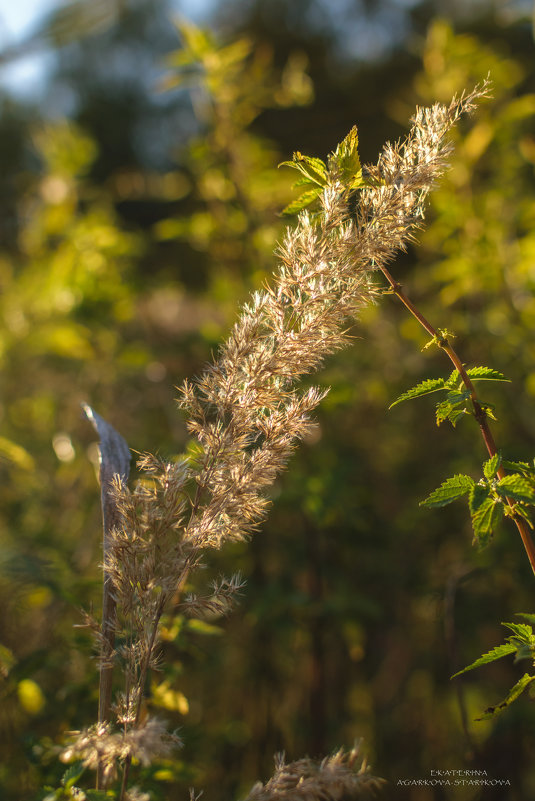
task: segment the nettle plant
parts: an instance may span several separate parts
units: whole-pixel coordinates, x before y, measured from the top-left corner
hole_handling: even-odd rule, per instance
[[[432,336],[428,346],[435,345],[445,352],[456,368],[448,378],[426,379],[400,396],[391,404],[390,409],[402,402],[437,392],[446,393],[436,405],[436,425],[448,421],[455,427],[458,421],[466,415],[474,416],[478,424],[490,458],[482,464],[482,477],[477,481],[467,474],[457,474],[447,479],[419,505],[430,509],[442,507],[467,496],[475,544],[480,550],[490,543],[496,527],[505,515],[515,523],[531,566],[535,574],[535,551],[529,529],[533,529],[529,511],[535,506],[535,458],[532,463],[506,460],[497,448],[489,424],[489,419],[495,419],[492,405],[481,400],[473,383],[484,381],[508,381],[502,373],[489,367],[480,366],[466,369],[450,343],[451,333],[445,330],[436,331],[407,298],[401,287],[387,274],[392,290]],[[515,653],[515,661],[530,659],[535,665],[535,634],[530,623],[535,624],[535,614],[518,613],[527,623],[503,623],[512,633],[504,644],[493,649],[462,670],[454,674],[453,678],[507,655]],[[487,709],[478,720],[488,719],[507,708],[535,679],[535,675],[526,673],[513,687],[502,702]]]
[[[104,586],[102,623],[87,615],[87,622],[98,638],[100,657],[100,696],[98,722],[73,735],[61,758],[71,764],[59,789],[49,789],[46,798],[148,799],[148,795],[131,783],[134,769],[164,757],[181,744],[147,709],[145,690],[150,672],[158,663],[161,626],[170,616],[224,613],[235,600],[241,586],[240,577],[223,578],[201,597],[185,593],[208,551],[251,536],[267,514],[266,492],[312,424],[310,414],[327,392],[315,388],[299,389],[299,378],[319,368],[326,357],[349,342],[346,323],[385,292],[375,279],[382,272],[392,291],[429,332],[433,343],[446,352],[456,368],[450,378],[429,380],[398,398],[398,402],[438,390],[447,393],[437,408],[437,422],[456,422],[461,415],[470,414],[476,418],[490,455],[479,483],[467,476],[453,476],[423,502],[427,507],[440,506],[468,494],[476,541],[484,546],[501,515],[512,518],[518,529],[533,567],[535,562],[529,530],[528,507],[535,502],[535,469],[528,464],[507,461],[497,452],[489,426],[492,408],[478,399],[473,382],[505,379],[498,371],[483,367],[466,369],[449,343],[449,332],[435,330],[413,305],[387,268],[394,256],[412,240],[423,219],[426,196],[444,170],[453,148],[447,134],[463,113],[472,111],[489,90],[487,81],[449,104],[417,109],[408,135],[401,143],[385,145],[375,165],[361,166],[355,127],[326,161],[297,153],[285,165],[298,170],[304,194],[285,210],[299,215],[278,250],[280,265],[270,284],[252,296],[215,361],[195,381],[182,384],[180,404],[187,418],[191,439],[187,452],[171,462],[145,453],[137,464],[143,476],[132,489],[128,485],[130,451],[122,437],[88,406],[85,411],[99,434],[101,453],[100,475],[104,526]],[[247,799],[319,799],[362,798],[381,787],[353,748],[317,762],[306,759],[288,764],[279,759],[274,776],[265,784],[255,784]],[[508,643],[474,663],[474,667],[509,653],[532,658],[535,638],[528,624],[507,624],[513,633]],[[97,790],[79,790],[78,783],[86,770],[95,770]],[[504,705],[508,704],[534,677],[528,676],[514,688]],[[113,697],[112,672],[121,673],[122,689]]]

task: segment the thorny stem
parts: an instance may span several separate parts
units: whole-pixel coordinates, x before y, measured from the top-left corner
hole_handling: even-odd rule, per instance
[[[481,434],[490,457],[498,453],[492,432],[490,428],[487,415],[478,398],[475,388],[458,355],[447,339],[436,330],[406,295],[400,283],[396,281],[386,267],[380,267],[382,272],[387,280],[393,292],[412,315],[426,330],[450,359],[458,372],[466,388],[469,392],[475,418],[479,426]],[[512,517],[516,525],[533,572],[535,575],[535,547],[526,523],[523,519],[513,512]],[[497,472],[497,476],[501,479],[505,476],[505,471],[501,465]],[[514,509],[514,502],[509,496],[506,500],[509,507]]]

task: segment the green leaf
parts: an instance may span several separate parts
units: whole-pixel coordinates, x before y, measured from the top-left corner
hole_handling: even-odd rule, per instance
[[[502,465],[507,469],[513,471],[517,471],[526,475],[531,475],[535,474],[535,467],[526,462],[516,461],[503,460]]]
[[[4,437],[0,437],[0,459],[5,458],[21,469],[28,471],[34,470],[35,465],[33,457],[21,446]]]
[[[344,139],[338,146],[333,157],[341,173],[341,179],[344,183],[348,183],[351,189],[357,188],[365,183],[362,177],[362,169],[360,159],[358,152],[358,135],[357,126],[353,127]]]
[[[447,416],[448,421],[455,427],[459,419],[467,414],[467,410],[463,408],[459,409],[454,407]]]
[[[461,403],[470,398],[470,392],[467,390],[450,390],[447,395],[446,399],[449,403],[453,405],[457,405]]]
[[[480,718],[476,720],[484,720],[492,718],[497,714],[505,710],[509,705],[515,701],[526,688],[535,678],[535,676],[526,673],[513,687],[505,699],[501,703],[494,707],[489,707]]]
[[[479,508],[472,516],[472,524],[475,538],[479,547],[483,548],[487,546],[490,540],[494,530],[503,516],[503,505],[495,500],[489,498],[481,504]]]
[[[436,422],[438,426],[446,420],[449,420],[455,426],[456,423],[461,416],[467,413],[465,408],[458,408],[458,403],[451,403],[448,399],[437,404],[436,409]]]
[[[17,661],[12,651],[8,648],[0,643],[0,678],[5,679],[8,675],[11,669],[13,668]]]
[[[516,613],[516,616],[522,617],[523,618],[533,625],[535,625],[535,614],[529,613]]]
[[[236,41],[217,50],[217,54],[222,68],[228,73],[229,68],[243,65],[243,63],[253,50],[253,44],[251,40],[244,38]]]
[[[535,645],[525,644],[526,645],[519,646],[515,658],[515,663],[516,663],[524,659],[529,659],[533,660],[535,652]]]
[[[43,786],[43,791],[47,793],[43,798],[42,796],[42,801],[58,801],[58,799],[64,798],[64,791],[62,787],[56,790],[47,785]]]
[[[530,516],[527,510],[524,506],[518,504],[514,506],[514,514],[521,516],[525,520],[529,527],[533,530],[534,526]]]
[[[461,379],[460,381],[460,376],[459,372],[455,369],[448,378],[445,382],[445,386],[449,389],[453,389],[458,388],[463,385]]]
[[[466,371],[468,376],[473,380],[489,380],[510,382],[510,379],[508,379],[500,372],[491,368],[481,366],[468,369]]]
[[[490,487],[480,484],[474,484],[470,492],[469,499],[469,506],[474,534],[475,539],[480,548],[484,547],[488,544],[494,529],[501,519],[503,515],[503,506],[490,496]]]
[[[494,412],[495,406],[492,404],[480,401],[480,406],[484,413],[492,420],[497,422],[497,418]]]
[[[468,671],[497,660],[516,651],[516,646],[510,643],[504,643],[494,648],[490,651],[480,657],[468,666],[454,674],[451,678],[454,678]]]
[[[483,467],[483,471],[486,479],[491,480],[495,476],[501,464],[501,455],[497,452],[494,456],[484,463]]]
[[[534,640],[533,641],[534,635],[531,626],[525,624],[511,623],[513,622],[507,623],[503,622],[502,625],[512,631],[516,638],[522,643],[531,644]]]
[[[490,490],[486,484],[477,484],[473,483],[470,494],[469,501],[470,514],[474,514],[490,496]]]
[[[515,500],[523,502],[531,503],[535,501],[535,488],[523,477],[517,473],[516,474],[508,475],[501,479],[496,486],[496,490],[501,497]]]
[[[408,400],[432,393],[441,390],[446,389],[446,383],[442,377],[437,379],[427,379],[414,387],[408,390],[398,397],[389,407],[389,409],[404,401]]]
[[[362,172],[355,175],[349,184],[349,189],[354,190],[364,188],[368,186],[376,186],[377,184],[372,182],[372,181],[362,175]]]
[[[458,474],[444,481],[440,487],[435,490],[423,501],[419,505],[428,508],[435,508],[444,506],[461,497],[470,492],[474,484],[473,479],[466,475]]]
[[[68,767],[63,776],[61,780],[62,785],[68,790],[72,788],[82,775],[85,769],[83,764],[81,761],[77,761]]]
[[[185,48],[189,52],[190,58],[195,60],[202,59],[203,56],[214,51],[214,43],[208,32],[185,20],[181,20],[177,25],[178,30],[184,42]],[[183,51],[179,51],[181,54]]]
[[[318,158],[306,156],[297,151],[293,155],[292,161],[283,161],[277,166],[287,166],[297,170],[306,178],[323,188],[327,182],[327,168],[324,162]]]
[[[220,627],[209,623],[197,618],[191,618],[186,625],[189,630],[202,634],[210,636],[219,636],[224,633],[224,630]]]
[[[323,190],[318,187],[302,194],[300,197],[294,200],[283,209],[282,214],[285,215],[293,215],[301,211],[317,199]]]
[[[310,187],[314,187],[314,182],[311,181],[310,178],[306,177],[300,177],[302,178],[298,178],[293,184],[292,187],[293,189],[298,188],[304,186]]]

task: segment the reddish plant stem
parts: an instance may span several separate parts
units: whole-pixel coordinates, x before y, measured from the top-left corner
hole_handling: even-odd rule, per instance
[[[404,292],[401,284],[395,280],[386,267],[380,267],[382,272],[387,280],[393,292],[414,318],[418,321],[450,359],[469,393],[475,418],[477,422],[489,456],[493,457],[497,452],[495,441],[488,422],[488,417],[477,396],[476,390],[459,357],[445,336],[435,329],[414,305]],[[535,546],[531,537],[527,524],[524,519],[513,513],[512,517],[518,530],[532,570],[535,575]],[[502,466],[497,471],[498,478],[502,478],[506,475]],[[506,498],[509,508],[514,509],[514,503],[512,499]]]

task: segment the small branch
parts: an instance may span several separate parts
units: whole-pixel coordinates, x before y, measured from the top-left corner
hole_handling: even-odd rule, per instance
[[[469,392],[475,418],[477,422],[488,453],[491,458],[498,452],[493,435],[489,425],[488,418],[477,396],[475,388],[458,355],[446,338],[441,335],[421,313],[403,291],[402,285],[396,281],[386,267],[380,267],[382,272],[387,280],[393,292],[412,315],[434,339],[439,347],[446,353],[458,372],[466,388]],[[535,576],[535,547],[527,525],[524,519],[515,514],[511,516],[516,525],[533,572]],[[506,475],[504,470],[501,466],[496,473],[500,479]],[[511,510],[514,506],[513,499],[507,498],[507,503]]]

